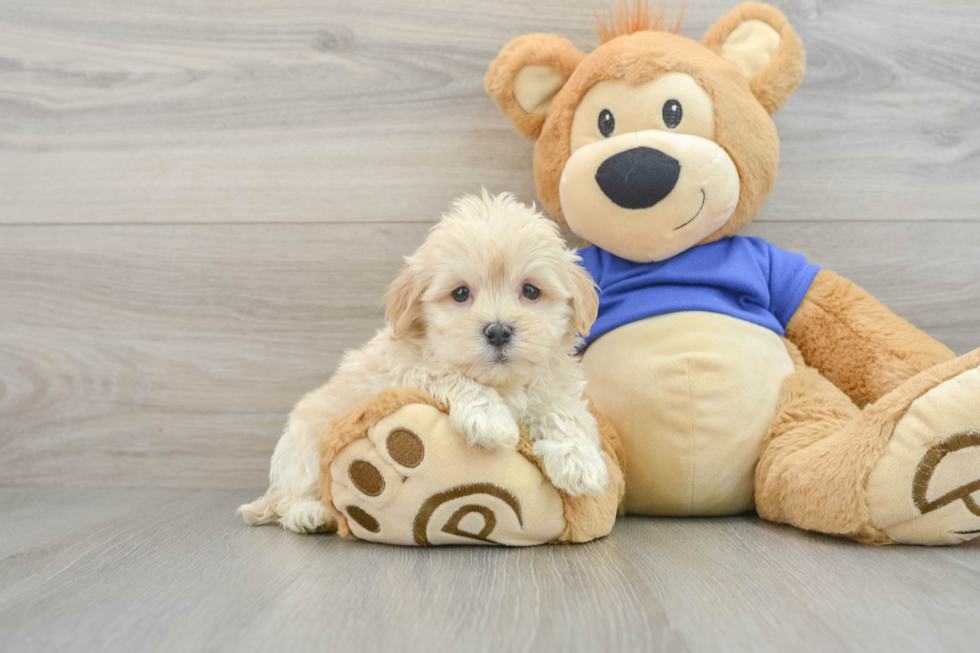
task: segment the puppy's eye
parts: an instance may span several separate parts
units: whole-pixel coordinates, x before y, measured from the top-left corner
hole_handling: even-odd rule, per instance
[[[471,292],[469,288],[465,286],[461,286],[452,291],[452,297],[455,302],[459,303],[463,303],[467,301],[471,296]]]
[[[665,125],[670,129],[676,128],[682,120],[683,112],[681,104],[676,99],[670,99],[663,105],[662,112],[662,117]]]
[[[522,288],[522,296],[532,301],[537,299],[540,295],[540,290],[532,284],[524,284]]]
[[[615,128],[615,119],[611,111],[607,109],[605,109],[600,112],[598,119],[598,127],[601,134],[605,137],[609,137],[613,132]]]

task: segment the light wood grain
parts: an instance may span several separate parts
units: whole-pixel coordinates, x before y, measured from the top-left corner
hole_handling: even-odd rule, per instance
[[[603,651],[738,652],[975,651],[980,628],[975,617],[980,595],[980,542],[944,550],[909,547],[869,547],[809,534],[746,517],[715,519],[622,518],[608,538],[591,544],[513,549],[468,547],[419,550],[348,541],[332,536],[299,536],[274,528],[248,528],[231,511],[249,493],[226,491],[0,489],[5,528],[0,539],[0,640],[9,651],[291,651]]]
[[[102,485],[188,487],[243,487],[261,484],[287,411],[300,396],[328,379],[344,349],[358,346],[384,323],[379,298],[406,255],[423,240],[427,224],[247,225],[8,226],[0,255],[0,485]],[[980,342],[980,223],[903,223],[891,225],[872,223],[770,223],[751,226],[750,231],[857,281],[905,318],[964,354]]]
[[[518,136],[481,89],[486,66],[508,40],[528,32],[558,32],[588,51],[598,43],[592,31],[596,0],[386,0],[367,4],[337,0],[195,3],[138,1],[4,0],[0,9],[0,223],[83,223],[432,221],[451,196],[486,186],[534,200],[530,143]],[[780,182],[758,220],[979,221],[980,145],[980,8],[972,2],[794,0],[778,3],[806,43],[809,70],[801,88],[776,116],[783,142]],[[737,3],[733,0],[687,2],[682,34],[696,38]]]

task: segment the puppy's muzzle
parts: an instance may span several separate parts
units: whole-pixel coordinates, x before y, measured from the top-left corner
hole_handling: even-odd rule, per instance
[[[487,325],[484,331],[484,335],[488,343],[494,348],[499,350],[504,348],[510,341],[514,331],[513,326],[500,322],[495,322]]]

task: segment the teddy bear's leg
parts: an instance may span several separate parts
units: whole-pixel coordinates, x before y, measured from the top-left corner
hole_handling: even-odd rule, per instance
[[[767,519],[871,543],[957,544],[980,534],[980,349],[920,373],[861,411],[843,393],[815,370],[807,367],[796,348],[788,344],[797,371],[786,379],[778,410],[756,472],[756,501],[759,514]]]
[[[800,454],[839,432],[859,416],[861,412],[848,396],[816,370],[806,366],[797,348],[787,341],[786,345],[795,366],[795,372],[784,380],[781,397],[756,469],[755,492],[756,510],[766,520],[792,524],[806,529],[845,535],[850,527],[851,512],[838,496],[839,487],[836,483],[822,486],[817,482],[806,482],[793,476],[801,471],[797,469]]]
[[[515,451],[468,445],[464,436],[453,430],[445,407],[417,389],[391,387],[340,416],[321,437],[320,494],[324,504],[337,515],[339,533],[371,541],[405,545],[480,544],[532,545],[555,541],[586,541],[608,534],[625,490],[615,433],[599,425],[610,482],[605,494],[571,498],[553,487],[539,461],[535,459],[525,429]]]

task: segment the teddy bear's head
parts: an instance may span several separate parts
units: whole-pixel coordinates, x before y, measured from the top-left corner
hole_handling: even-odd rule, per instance
[[[612,26],[599,30],[603,44],[587,56],[566,40],[553,35],[535,34],[519,37],[503,49],[486,74],[486,88],[520,132],[535,140],[534,168],[538,193],[546,209],[580,237],[618,256],[638,262],[661,261],[694,246],[734,234],[757,214],[776,181],[780,145],[771,116],[799,85],[806,65],[801,42],[781,12],[767,5],[744,2],[708,30],[701,43],[661,29],[663,13],[654,21],[648,5],[638,3],[629,8],[620,3],[620,13]]]

